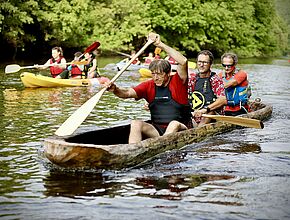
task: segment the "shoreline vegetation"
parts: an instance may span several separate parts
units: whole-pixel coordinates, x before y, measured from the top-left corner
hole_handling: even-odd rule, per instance
[[[101,44],[102,55],[109,55],[113,51],[128,52],[133,49],[137,50],[143,46],[146,41],[146,37],[150,31],[160,34],[165,43],[169,42],[173,47],[177,48],[189,57],[195,57],[198,51],[205,49],[209,49],[218,57],[226,51],[236,52],[240,58],[289,56],[289,36],[290,24],[289,13],[286,9],[290,7],[290,2],[286,0],[246,0],[242,1],[236,0],[228,2],[217,0],[208,1],[176,0],[168,0],[160,3],[153,0],[127,0],[125,5],[124,1],[114,0],[102,0],[97,3],[89,0],[77,1],[57,0],[25,0],[21,2],[14,0],[0,4],[0,27],[1,47],[5,53],[0,54],[0,60],[14,60],[26,58],[37,59],[50,56],[51,48],[57,45],[62,47],[65,52],[65,56],[69,57],[76,51],[81,51],[97,39]],[[154,47],[152,46],[144,52],[154,51]]]

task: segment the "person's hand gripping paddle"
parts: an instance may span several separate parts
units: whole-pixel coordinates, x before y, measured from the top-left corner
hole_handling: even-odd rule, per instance
[[[62,136],[71,135],[81,124],[87,117],[91,112],[99,101],[101,97],[107,89],[106,87],[105,87],[87,101],[70,116],[56,131],[55,134],[58,136]],[[115,82],[121,75],[131,64],[149,45],[153,43],[153,42],[149,37],[147,42],[126,64],[111,80],[109,84]]]

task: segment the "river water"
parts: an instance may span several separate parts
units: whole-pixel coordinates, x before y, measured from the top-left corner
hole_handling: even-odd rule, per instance
[[[273,116],[263,123],[266,127],[262,130],[247,128],[235,130],[229,133],[218,135],[201,142],[186,146],[182,150],[170,151],[158,156],[153,160],[135,168],[120,171],[86,172],[66,172],[53,169],[41,156],[43,139],[49,136],[77,109],[89,98],[98,91],[98,88],[47,88],[29,89],[22,86],[18,73],[5,75],[2,67],[0,71],[0,164],[0,219],[7,219],[290,219],[290,65],[289,61],[280,59],[264,62],[246,63],[239,66],[248,71],[252,87],[253,98],[261,98],[263,102],[273,105]],[[121,100],[106,92],[87,120],[81,126],[80,130],[90,126],[107,127],[132,118],[147,119],[149,113],[142,109],[143,103],[132,100]],[[126,72],[117,81],[118,85],[125,86],[135,85],[141,81],[137,73]],[[117,72],[103,72],[111,78]]]

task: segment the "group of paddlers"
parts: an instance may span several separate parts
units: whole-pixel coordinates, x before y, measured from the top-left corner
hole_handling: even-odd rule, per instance
[[[135,98],[136,100],[145,99],[148,104],[151,116],[151,121],[150,123],[139,120],[132,120],[129,138],[129,143],[135,143],[140,141],[145,138],[156,137],[164,135],[209,123],[211,119],[202,116],[205,114],[224,114],[234,116],[246,113],[250,111],[249,102],[250,92],[246,71],[236,69],[238,59],[235,53],[226,53],[222,55],[221,60],[224,70],[220,73],[211,72],[211,67],[213,63],[214,57],[210,51],[204,50],[199,52],[196,60],[198,72],[188,74],[188,60],[179,52],[162,42],[159,35],[151,32],[147,38],[152,41],[155,46],[163,50],[178,63],[177,70],[174,74],[171,70],[171,65],[169,61],[164,59],[153,59],[150,63],[149,68],[152,73],[152,79],[143,82],[136,86],[131,88],[120,88],[113,83],[105,84],[112,93],[121,98]]]
[[[112,92],[117,96],[121,98],[135,98],[136,100],[145,99],[151,114],[151,119],[150,123],[139,120],[132,120],[129,138],[129,143],[135,143],[140,141],[144,138],[156,137],[198,126],[204,125],[212,120],[208,117],[203,117],[204,114],[214,115],[215,114],[224,114],[230,116],[235,116],[248,113],[250,110],[249,102],[250,90],[247,73],[236,68],[238,61],[237,55],[233,53],[226,53],[221,56],[221,62],[224,69],[221,73],[215,73],[211,69],[214,59],[213,54],[208,50],[200,51],[197,56],[197,72],[188,73],[188,60],[179,52],[162,42],[159,35],[151,32],[147,38],[152,41],[156,47],[166,52],[171,60],[158,58],[150,56],[149,69],[152,74],[152,79],[145,81],[134,87],[130,88],[120,88],[108,79],[104,83],[108,91]],[[50,71],[53,78],[93,78],[100,77],[97,66],[97,61],[94,54],[89,52],[83,54],[80,52],[75,53],[74,61],[79,62],[85,60],[84,64],[72,64],[68,66],[62,52],[61,47],[54,47],[52,50],[52,58],[45,63],[46,68],[50,67]],[[172,71],[172,60],[177,64],[177,71]]]
[[[51,54],[52,56],[45,64],[40,67],[37,66],[39,65],[35,65],[36,68],[43,69],[50,68],[51,77],[56,78],[66,79],[71,78],[77,79],[88,78],[93,78],[100,77],[100,73],[98,69],[97,60],[95,54],[92,52],[87,52],[83,54],[80,52],[76,52],[74,55],[74,60],[68,67],[66,60],[63,55],[63,52],[61,47],[54,47]]]

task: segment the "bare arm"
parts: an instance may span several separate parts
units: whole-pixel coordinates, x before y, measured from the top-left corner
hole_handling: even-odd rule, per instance
[[[48,68],[50,64],[50,60],[47,60],[47,61],[44,65],[40,67],[38,64],[34,65],[36,68],[41,69],[47,69]]]
[[[117,97],[126,99],[127,98],[138,98],[137,94],[133,88],[122,88],[118,87],[114,84],[112,84],[108,89],[108,91],[113,92]]]
[[[196,117],[201,117],[203,113],[204,114],[209,113],[226,105],[227,105],[227,101],[225,96],[221,96],[219,97],[215,100],[216,101],[207,106],[207,109],[205,108],[198,110],[194,111],[193,115]],[[208,109],[210,110],[208,113]]]
[[[97,62],[96,59],[93,59],[93,65],[90,70],[88,74],[89,74],[95,71],[97,66]]]
[[[226,88],[233,87],[237,85],[238,85],[238,84],[237,80],[233,78],[234,79],[229,80],[229,81],[224,83],[224,87]]]
[[[209,105],[208,104],[208,108],[212,111],[220,108],[224,106],[225,105],[227,105],[227,101],[225,96],[221,96],[219,97],[214,101],[216,102],[214,102]]]
[[[247,80],[248,76],[246,72],[242,70],[239,70],[238,73],[235,74],[234,77],[231,78],[228,82],[224,83],[224,86],[225,88],[234,87],[242,83],[242,82]]]
[[[151,38],[152,41],[154,41],[154,45],[164,50],[170,56],[178,62],[178,64],[177,71],[180,77],[184,82],[185,83],[188,77],[188,63],[187,58],[182,55],[181,53],[165,44],[162,41],[161,43],[160,37],[159,35],[154,33],[150,33],[148,37]]]
[[[43,66],[39,67],[37,66],[39,65],[35,65],[37,68],[42,69],[46,69],[50,67],[51,66],[56,66],[63,69],[66,69],[66,62],[65,58],[62,58],[60,64],[55,63],[51,64],[50,61],[50,59],[48,60],[47,61]]]
[[[60,64],[62,64],[57,66],[61,67],[59,68],[66,69],[66,59],[64,58],[62,58]]]

